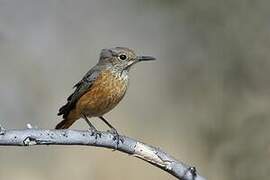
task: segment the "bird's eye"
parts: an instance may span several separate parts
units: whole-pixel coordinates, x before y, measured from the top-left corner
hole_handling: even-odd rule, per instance
[[[126,60],[127,58],[127,56],[123,54],[121,54],[120,56],[119,54],[119,59],[122,60]]]

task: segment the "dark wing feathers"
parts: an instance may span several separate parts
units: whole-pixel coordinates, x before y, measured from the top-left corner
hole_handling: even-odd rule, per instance
[[[94,68],[87,72],[87,73],[83,78],[83,79],[76,84],[74,86],[75,90],[67,99],[67,103],[59,109],[59,111],[57,115],[63,115],[64,120],[67,116],[68,116],[69,112],[73,109],[80,97],[88,91],[91,87],[98,76],[100,71],[97,69]]]

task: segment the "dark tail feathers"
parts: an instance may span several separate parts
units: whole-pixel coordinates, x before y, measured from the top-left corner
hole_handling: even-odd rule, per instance
[[[63,120],[59,123],[56,125],[55,129],[66,129],[70,127],[74,122],[75,121],[72,121],[64,119],[65,120]]]

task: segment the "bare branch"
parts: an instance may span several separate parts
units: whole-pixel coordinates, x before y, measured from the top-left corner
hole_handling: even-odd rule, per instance
[[[93,136],[90,131],[68,130],[52,130],[36,129],[28,127],[28,129],[20,130],[6,130],[0,126],[0,146],[21,146],[44,145],[81,145],[102,147],[119,150],[120,151],[134,156],[150,163],[166,171],[181,180],[206,180],[197,174],[195,167],[192,167],[180,162],[160,149],[146,144],[125,136],[119,137],[124,141],[119,143],[118,148],[114,137],[112,133],[106,132],[101,132],[101,137],[97,136]]]

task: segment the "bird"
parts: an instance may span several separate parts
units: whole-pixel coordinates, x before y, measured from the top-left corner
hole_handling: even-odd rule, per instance
[[[96,137],[101,134],[90,121],[88,118],[97,117],[103,121],[107,125],[117,141],[117,145],[119,142],[119,135],[117,131],[104,117],[104,115],[111,110],[122,100],[126,93],[129,83],[129,73],[132,66],[139,62],[156,60],[151,56],[137,56],[134,50],[126,47],[113,47],[115,48],[102,49],[99,58],[98,63],[86,73],[80,81],[73,86],[75,89],[73,93],[67,98],[67,102],[59,109],[58,116],[62,116],[63,120],[56,125],[55,129],[66,129],[79,119],[84,119],[91,129],[89,129]]]

